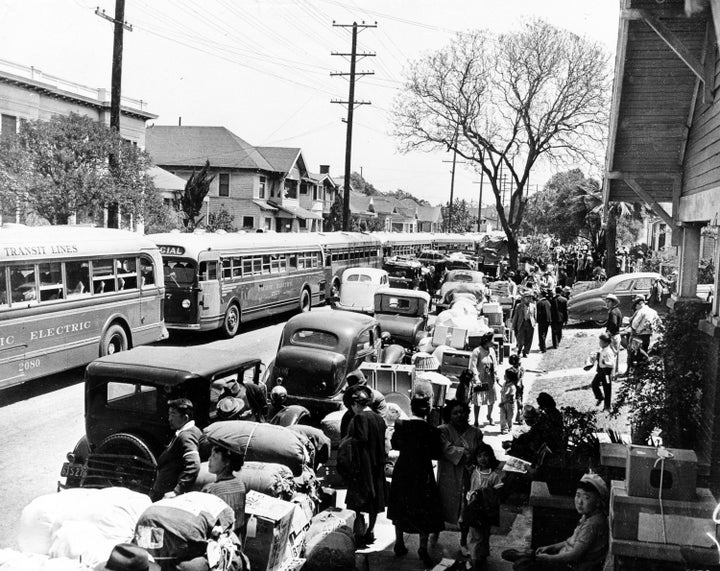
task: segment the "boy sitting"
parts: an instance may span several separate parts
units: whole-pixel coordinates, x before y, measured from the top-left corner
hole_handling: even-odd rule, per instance
[[[581,517],[573,535],[563,542],[541,547],[534,551],[505,550],[502,554],[503,559],[513,562],[513,571],[555,571],[572,569],[574,571],[601,571],[607,554],[609,537],[608,524],[605,508],[608,498],[608,489],[601,477],[597,474],[587,473],[578,482],[575,498],[575,507]]]

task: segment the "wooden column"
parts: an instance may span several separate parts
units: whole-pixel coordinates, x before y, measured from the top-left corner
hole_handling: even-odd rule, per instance
[[[681,298],[695,298],[696,296],[698,277],[698,265],[700,257],[700,234],[702,225],[698,224],[686,224],[682,225],[681,234],[680,259],[678,286],[678,296]]]

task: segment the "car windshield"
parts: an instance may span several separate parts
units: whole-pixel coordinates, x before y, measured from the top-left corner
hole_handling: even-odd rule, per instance
[[[339,340],[337,336],[329,332],[316,330],[302,329],[293,333],[290,340],[292,344],[297,345],[334,349],[337,345]]]
[[[166,286],[188,286],[194,283],[197,268],[193,260],[177,258],[171,258],[165,257],[163,260],[164,277]]]
[[[454,282],[473,282],[474,280],[472,275],[466,274],[455,274],[451,276],[449,281]]]

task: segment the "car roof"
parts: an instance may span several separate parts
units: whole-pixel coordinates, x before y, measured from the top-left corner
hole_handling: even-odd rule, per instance
[[[483,272],[473,270],[465,269],[455,269],[448,272],[446,280],[449,281],[453,277],[459,275],[466,275],[471,277],[475,280],[482,280],[484,276]]]
[[[604,286],[610,288],[614,286],[619,282],[631,279],[639,279],[646,278],[657,279],[661,275],[655,272],[636,272],[630,273],[618,274],[610,278],[605,282]]]
[[[398,288],[387,288],[379,291],[375,293],[375,297],[382,296],[392,296],[414,298],[424,299],[425,301],[429,302],[431,298],[427,292],[419,290],[414,290]]]
[[[173,386],[193,379],[208,378],[229,373],[233,371],[260,363],[260,359],[241,356],[239,352],[210,348],[203,346],[191,347],[141,346],[130,350],[99,358],[89,364],[85,375],[88,380],[94,377],[120,377],[145,380],[150,384]]]
[[[286,331],[295,331],[301,329],[311,329],[325,331],[341,336],[354,334],[356,331],[364,329],[378,321],[371,316],[356,312],[338,310],[334,310],[331,314],[324,312],[310,312],[297,315],[288,320],[285,326]]]
[[[342,279],[345,280],[347,276],[358,274],[367,275],[378,279],[384,275],[386,276],[387,272],[384,270],[376,268],[364,267],[354,267],[345,269],[342,275]]]

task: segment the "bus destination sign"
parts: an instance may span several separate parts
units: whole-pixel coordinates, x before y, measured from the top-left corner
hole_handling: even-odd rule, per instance
[[[158,247],[160,251],[161,255],[180,256],[185,253],[185,248],[180,246],[174,246],[160,245]]]

